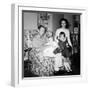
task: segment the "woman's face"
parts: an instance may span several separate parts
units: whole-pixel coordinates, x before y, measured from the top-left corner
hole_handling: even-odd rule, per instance
[[[64,29],[66,27],[66,23],[63,19],[63,21],[61,21],[61,25]]]
[[[45,28],[41,27],[39,32],[40,34],[41,37],[45,32]]]

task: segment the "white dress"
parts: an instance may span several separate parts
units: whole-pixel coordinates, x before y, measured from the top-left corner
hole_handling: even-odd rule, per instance
[[[63,66],[62,65],[62,57],[61,53],[55,54],[53,53],[54,51],[58,46],[58,44],[50,38],[48,44],[47,42],[46,47],[43,52],[43,56],[54,57],[55,58],[54,62],[55,60],[55,64],[54,67],[55,71],[59,71],[59,67]]]
[[[50,38],[49,39],[48,43],[45,44],[45,49],[43,51],[43,56],[55,57],[55,54],[53,52],[58,46],[56,42],[52,40],[54,39]]]

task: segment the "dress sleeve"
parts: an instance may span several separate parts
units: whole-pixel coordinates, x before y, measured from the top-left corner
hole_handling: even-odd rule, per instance
[[[67,35],[67,39],[70,46],[72,47],[71,41],[70,38],[70,32],[68,30]]]
[[[57,29],[55,35],[55,41],[58,42],[57,37],[59,36],[60,30]]]

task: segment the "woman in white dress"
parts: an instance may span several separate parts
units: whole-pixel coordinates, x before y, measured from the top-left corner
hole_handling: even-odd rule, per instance
[[[66,36],[68,42],[71,47],[72,47],[71,40],[70,39],[70,35],[69,24],[67,20],[68,19],[64,19],[64,18],[60,20],[59,25],[60,23],[60,28],[57,29],[55,35],[55,41],[58,42],[57,37],[58,37],[60,32],[64,32]]]

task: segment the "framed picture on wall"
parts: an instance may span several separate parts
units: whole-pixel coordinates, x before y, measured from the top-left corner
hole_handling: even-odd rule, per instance
[[[84,37],[84,35],[83,31],[85,30],[86,26],[85,24],[86,20],[86,9],[82,8],[67,8],[62,7],[58,8],[48,7],[39,7],[26,5],[18,4],[13,4],[11,8],[12,18],[12,24],[11,22],[12,28],[12,52],[11,75],[11,82],[13,86],[17,86],[24,85],[22,86],[33,85],[39,85],[46,84],[49,78],[50,79],[48,83],[52,83],[52,80],[54,80],[53,84],[54,82],[55,84],[55,80],[60,81],[60,83],[65,82],[63,83],[72,81],[73,82],[77,81],[82,81],[86,80],[86,76],[85,67],[86,69],[85,63],[86,63],[83,59],[83,42],[82,37]]]

